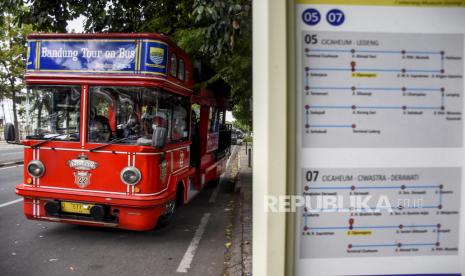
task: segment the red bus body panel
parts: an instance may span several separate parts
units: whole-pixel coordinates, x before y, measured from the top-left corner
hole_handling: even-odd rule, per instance
[[[140,231],[152,229],[157,223],[158,219],[165,211],[165,205],[176,197],[178,190],[181,186],[183,193],[183,204],[189,201],[189,191],[194,187],[200,190],[207,182],[218,178],[224,170],[226,157],[221,160],[215,160],[213,152],[202,152],[200,168],[190,166],[190,151],[191,141],[187,141],[169,144],[163,149],[156,149],[149,146],[125,145],[112,144],[94,152],[89,150],[102,144],[90,143],[85,138],[79,142],[48,141],[36,148],[32,146],[44,140],[24,140],[24,182],[16,186],[16,193],[24,198],[24,214],[29,219],[51,221],[94,226],[113,227]],[[119,74],[82,74],[30,72],[26,73],[26,85],[78,85],[82,86],[80,125],[83,133],[87,133],[86,113],[88,109],[89,86],[134,86],[157,87],[173,93],[193,99],[193,90],[192,65],[187,55],[165,36],[157,34],[31,34],[27,39],[53,39],[140,38],[155,39],[168,43],[170,52],[174,52],[185,61],[186,75],[184,82],[168,74],[164,76]],[[50,217],[45,210],[44,203],[54,200],[105,205],[115,217],[115,221],[99,221],[78,217]],[[67,163],[83,154],[98,166],[90,171],[90,184],[82,188],[76,185],[76,171]],[[136,188],[124,184],[120,178],[120,171],[127,166],[133,166],[140,170],[142,177]],[[42,178],[31,178],[27,171],[26,166],[31,160],[40,160],[46,168]],[[217,139],[212,138],[211,144],[217,143]],[[207,137],[203,134],[202,141],[206,141]]]

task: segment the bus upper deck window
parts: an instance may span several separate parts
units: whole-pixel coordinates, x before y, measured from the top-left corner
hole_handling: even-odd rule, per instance
[[[184,81],[185,77],[185,68],[184,61],[183,59],[179,59],[178,77],[178,78],[183,81]]]
[[[170,64],[171,68],[170,73],[172,76],[176,77],[177,73],[177,58],[175,53],[172,53],[171,58]]]

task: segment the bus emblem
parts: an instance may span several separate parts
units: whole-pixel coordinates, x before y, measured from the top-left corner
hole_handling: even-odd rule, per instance
[[[98,167],[98,163],[94,161],[88,160],[87,156],[83,154],[82,154],[77,157],[77,159],[69,160],[66,164],[71,168],[75,170],[74,174],[75,178],[75,183],[78,187],[83,188],[87,187],[90,183],[90,179],[91,175],[90,171],[95,169]]]
[[[151,61],[155,64],[159,65],[163,63],[164,57],[164,50],[163,48],[155,47],[150,47],[150,52],[149,56]]]

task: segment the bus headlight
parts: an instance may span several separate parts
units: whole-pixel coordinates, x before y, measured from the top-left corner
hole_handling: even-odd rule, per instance
[[[141,179],[141,173],[136,167],[132,166],[127,166],[121,171],[120,176],[121,179],[123,183],[124,183],[127,185],[136,185]]]
[[[42,177],[45,172],[45,168],[42,162],[38,160],[33,160],[29,162],[27,166],[27,171],[31,177],[37,178]]]

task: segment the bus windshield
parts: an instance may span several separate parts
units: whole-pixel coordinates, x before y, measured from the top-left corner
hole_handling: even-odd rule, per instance
[[[26,101],[26,139],[34,139],[41,140],[50,139],[68,141],[79,141],[79,126],[80,116],[79,116],[81,96],[81,86],[30,86],[27,88]]]
[[[90,96],[88,118],[88,127],[87,138],[90,143],[107,143],[111,141],[121,144],[144,145],[151,145],[153,130],[158,127],[166,128],[167,137],[167,143],[173,143],[189,139],[189,121],[190,103],[189,98],[175,95],[157,88],[139,87],[109,86],[94,86],[90,88]]]

